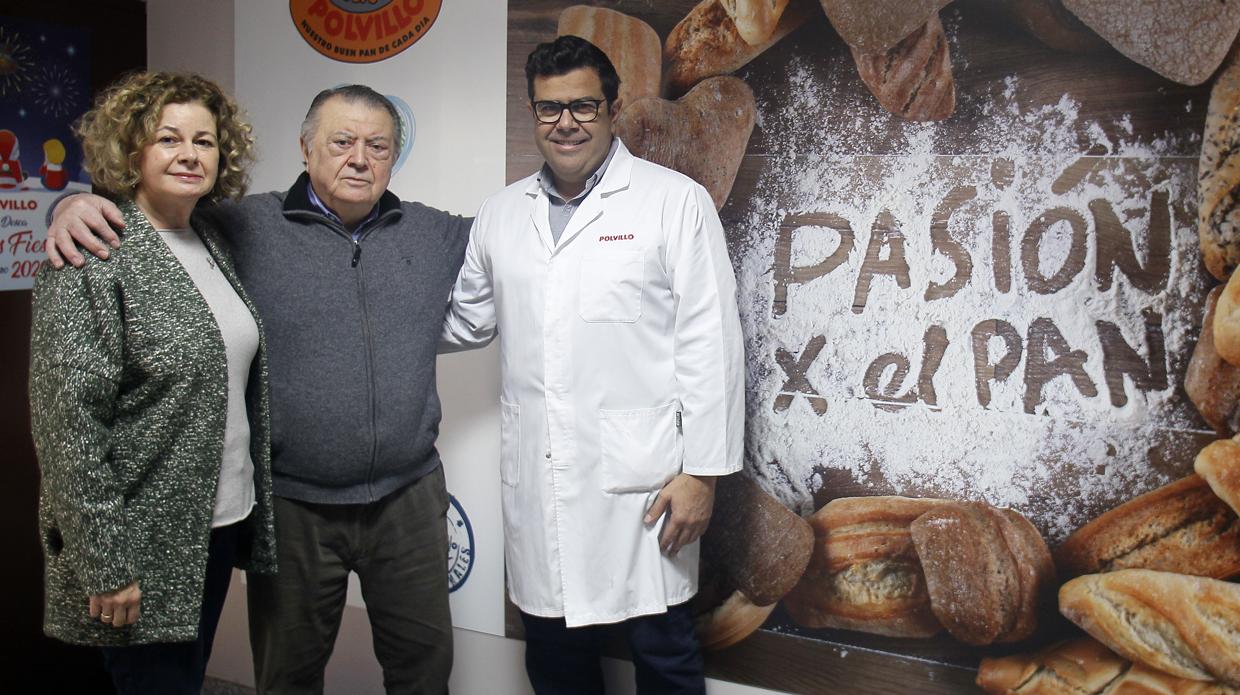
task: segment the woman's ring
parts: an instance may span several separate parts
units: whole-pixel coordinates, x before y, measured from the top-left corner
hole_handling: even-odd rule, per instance
[[[106,621],[111,620],[113,616],[110,614],[104,614],[100,613],[100,619]]]

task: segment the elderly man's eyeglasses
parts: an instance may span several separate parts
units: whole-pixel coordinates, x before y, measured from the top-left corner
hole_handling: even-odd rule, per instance
[[[556,101],[533,101],[533,110],[536,118],[540,123],[550,124],[558,122],[564,110],[567,109],[574,120],[579,123],[588,123],[597,119],[600,105],[607,99],[577,99],[567,103]]]

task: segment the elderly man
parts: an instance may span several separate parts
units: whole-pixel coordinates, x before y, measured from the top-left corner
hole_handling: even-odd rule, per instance
[[[222,205],[199,213],[232,244],[237,271],[259,310],[269,347],[274,485],[279,571],[274,577],[251,576],[248,580],[250,627],[258,688],[261,693],[318,693],[344,610],[348,572],[357,572],[374,634],[374,647],[388,693],[446,693],[452,658],[452,633],[448,602],[446,512],[448,500],[435,440],[441,413],[435,383],[435,357],[445,302],[461,264],[470,221],[414,203],[401,202],[387,188],[400,147],[400,120],[390,101],[366,86],[352,85],[322,91],[311,104],[299,138],[306,170],[287,192],[252,195],[235,205]],[[73,238],[98,255],[107,256],[106,248],[89,231],[95,229],[107,243],[118,243],[106,220],[119,223],[119,212],[102,197],[77,195],[61,204],[49,233],[49,257],[81,263]]]
[[[563,36],[534,50],[526,64],[534,137],[546,166],[488,199],[478,213],[445,326],[446,346],[472,348],[499,336],[501,358],[502,488],[509,590],[526,626],[526,668],[536,693],[603,693],[599,656],[602,624],[617,623],[630,642],[640,693],[704,693],[702,660],[687,602],[697,590],[698,540],[711,516],[715,477],[740,470],[743,435],[742,344],[733,276],[720,222],[708,192],[684,176],[633,156],[611,131],[620,108],[618,75],[603,51],[579,37]]]

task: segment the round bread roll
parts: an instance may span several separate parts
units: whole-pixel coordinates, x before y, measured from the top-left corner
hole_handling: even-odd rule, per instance
[[[696,618],[696,628],[703,650],[718,650],[734,645],[749,636],[761,626],[774,609],[775,605],[757,606],[742,591],[736,591],[720,605]]]

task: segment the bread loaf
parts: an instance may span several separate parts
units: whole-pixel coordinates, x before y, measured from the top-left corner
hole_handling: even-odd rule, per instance
[[[1080,638],[1054,644],[1037,652],[994,658],[984,658],[979,665],[977,685],[993,695],[1036,695],[1091,694],[1100,693],[1125,672],[1128,662],[1094,639]]]
[[[1194,470],[1209,486],[1214,494],[1226,503],[1234,512],[1240,508],[1240,443],[1231,438],[1213,442],[1202,449],[1195,459]]]
[[[730,192],[746,150],[756,119],[756,106],[753,94],[747,84],[735,77],[725,76],[705,79],[676,102],[655,98],[638,100],[625,106],[615,121],[614,131],[634,155],[684,173],[705,187],[710,194],[717,210],[722,208]]]
[[[1192,680],[1217,680],[1232,686],[1240,685],[1240,585],[1212,579],[1148,570],[1132,569],[1079,577],[1065,584],[1059,592],[1060,611],[1067,617],[1120,655],[1170,674]]]
[[[1120,6],[1113,0],[1063,0],[1064,6],[1127,57],[1174,81],[1190,85],[1201,84],[1216,70],[1226,55],[1240,29],[1240,15],[1233,0],[1128,0]]]
[[[1233,273],[1219,295],[1212,323],[1214,347],[1219,356],[1233,366],[1240,366],[1240,280],[1236,279],[1239,274]]]
[[[1003,0],[1004,4],[1019,25],[1044,44],[1053,49],[1071,52],[1089,52],[1104,49],[1108,45],[1102,39],[1063,7],[1061,0]]]
[[[788,4],[788,0],[721,0],[721,4],[734,23],[740,36],[750,45],[758,45],[768,40],[775,31],[779,19]]]
[[[1213,325],[1218,300],[1223,290],[1221,286],[1213,289],[1208,296],[1200,334],[1187,368],[1184,383],[1186,393],[1205,421],[1222,436],[1232,436],[1240,426],[1240,369],[1223,359],[1216,350]]]
[[[794,621],[807,627],[839,628],[900,637],[929,637],[943,629],[931,610],[924,577],[909,532],[910,523],[922,514],[947,502],[943,500],[880,496],[834,499],[808,519],[815,534],[813,556],[801,580],[784,600],[785,607]]]
[[[873,54],[887,51],[924,24],[952,0],[819,0],[832,25],[847,44],[863,52]]]
[[[1037,628],[1037,613],[1056,584],[1054,568],[1049,551],[1039,533],[1025,518],[1010,510],[1000,510],[981,503],[960,502],[941,506],[925,513],[911,523],[910,531],[925,577],[932,610],[944,627],[961,642],[976,645],[1016,641],[1030,637]]]
[[[1240,690],[1217,683],[1188,680],[1158,671],[1140,663],[1131,663],[1092,638],[1085,637],[1057,643],[1035,653],[983,659],[979,667],[977,685],[991,695],[1239,695]]]
[[[817,11],[812,0],[790,0],[769,38],[751,45],[742,36],[720,0],[703,0],[669,32],[664,49],[668,95],[674,97],[679,96],[707,77],[729,74],[742,67],[804,23]]]
[[[1105,513],[1071,534],[1055,551],[1056,566],[1063,577],[1133,568],[1151,569],[1217,578],[1224,578],[1240,573],[1240,521],[1235,512],[1216,496],[1201,477],[1194,474],[1135,498]]]
[[[764,606],[757,606],[741,592],[737,590],[720,605],[696,618],[695,627],[703,650],[719,650],[733,645],[743,640],[759,628],[774,609],[774,603]]]
[[[1212,88],[1199,163],[1199,186],[1198,231],[1204,264],[1211,274],[1221,280],[1226,280],[1240,261],[1240,47],[1232,53]]]
[[[923,25],[886,52],[864,53],[853,47],[852,54],[862,80],[886,110],[908,121],[941,121],[953,113],[955,105],[955,85],[952,73],[949,45],[941,23],[935,14]]]
[[[702,560],[724,574],[729,585],[743,592],[758,606],[773,605],[799,581],[813,551],[814,533],[808,522],[785,507],[744,474],[721,477],[717,482],[715,504],[711,522],[702,540]]]
[[[662,55],[660,39],[654,29],[643,20],[611,9],[576,4],[565,9],[559,15],[557,35],[573,35],[586,39],[602,50],[612,62],[621,80],[619,96],[623,103],[646,97],[658,97],[660,88]]]

